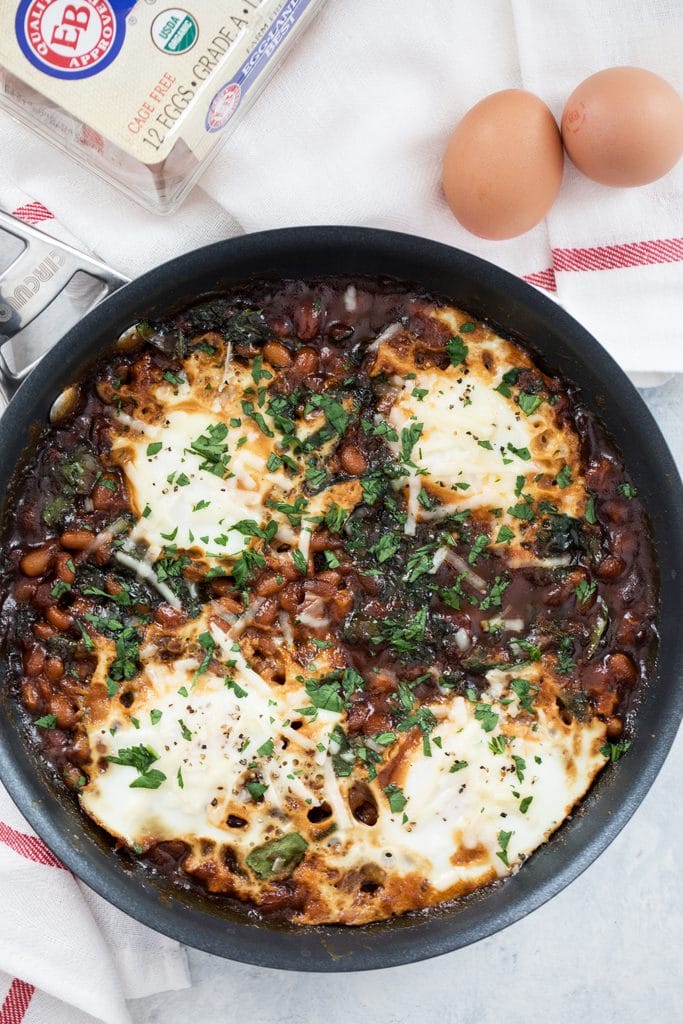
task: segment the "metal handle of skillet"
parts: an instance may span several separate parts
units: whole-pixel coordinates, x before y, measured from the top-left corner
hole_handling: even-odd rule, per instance
[[[44,354],[94,306],[130,280],[99,261],[0,210],[0,254],[6,267],[0,273],[0,416],[4,412],[14,392]]]

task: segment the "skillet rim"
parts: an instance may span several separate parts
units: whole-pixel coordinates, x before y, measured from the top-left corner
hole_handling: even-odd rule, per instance
[[[278,929],[250,920],[236,921],[186,905],[178,896],[166,894],[139,873],[127,873],[120,859],[74,826],[79,820],[37,772],[34,761],[18,730],[5,694],[0,702],[0,777],[18,808],[56,856],[105,899],[147,925],[199,949],[258,966],[305,971],[355,971],[395,966],[446,953],[497,932],[542,905],[582,873],[625,826],[652,785],[674,740],[683,711],[683,693],[677,668],[683,661],[683,630],[670,638],[683,569],[683,490],[678,472],[654,418],[623,371],[591,335],[555,303],[503,269],[463,251],[413,235],[363,227],[315,226],[278,229],[240,236],[186,253],[142,275],[104,300],[59,341],[24,382],[0,421],[0,481],[3,491],[28,440],[28,425],[45,414],[56,392],[96,354],[88,349],[93,337],[99,352],[130,324],[156,307],[175,305],[179,279],[198,296],[197,282],[224,278],[224,286],[286,267],[282,277],[347,276],[390,276],[417,283],[430,292],[447,295],[469,290],[469,302],[457,295],[450,300],[480,318],[493,295],[502,303],[500,314],[489,317],[497,328],[523,342],[556,372],[595,394],[584,395],[622,451],[629,437],[637,450],[625,457],[652,520],[654,545],[661,565],[663,553],[669,560],[660,580],[662,641],[655,671],[645,689],[636,722],[637,742],[626,758],[603,772],[575,812],[514,876],[450,909],[436,909],[385,922],[351,928],[336,926]],[[546,339],[540,347],[515,325],[522,322]],[[299,272],[311,260],[336,268]],[[442,277],[451,287],[433,286]]]

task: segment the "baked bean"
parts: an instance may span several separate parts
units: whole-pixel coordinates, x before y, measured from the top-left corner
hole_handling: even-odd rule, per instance
[[[288,555],[279,559],[278,560],[278,573],[288,582],[292,582],[301,579],[301,573],[292,560],[291,556]]]
[[[218,603],[223,610],[239,616],[244,610],[242,604],[233,597],[227,595],[223,595],[218,602]]]
[[[628,522],[629,516],[629,512],[623,501],[613,500],[615,501],[608,500],[603,502],[601,506],[601,512],[604,518],[617,525],[623,525]]]
[[[33,627],[33,632],[37,638],[43,641],[47,641],[56,635],[56,631],[52,626],[45,622],[36,622]]]
[[[623,731],[623,723],[621,719],[617,717],[611,717],[606,724],[606,731],[607,739],[611,741],[617,740],[621,735]]]
[[[29,712],[36,714],[42,709],[42,699],[36,683],[31,679],[24,679],[21,684],[21,690],[23,702]]]
[[[77,530],[69,530],[64,532],[60,538],[60,542],[63,547],[69,550],[81,551],[88,547],[94,540],[94,534],[90,531],[83,529]]]
[[[334,570],[325,570],[316,574],[315,578],[319,581],[326,582],[334,587],[338,587],[341,580],[341,576],[340,573]]]
[[[281,590],[284,584],[284,577],[280,574],[270,572],[261,576],[256,583],[254,589],[257,596],[265,597],[269,597]]]
[[[72,742],[69,749],[69,753],[72,760],[79,764],[83,764],[90,759],[90,749],[88,740],[85,735],[79,735]]]
[[[338,538],[334,538],[326,529],[312,534],[310,544],[311,551],[316,552],[340,546],[340,542]]]
[[[41,583],[36,589],[33,599],[34,606],[41,609],[45,609],[55,604],[56,600],[52,594],[53,585],[50,583]]]
[[[596,701],[595,706],[598,714],[608,717],[612,716],[619,702],[619,699],[616,693],[604,691],[596,695]]]
[[[311,340],[316,337],[319,331],[321,323],[321,306],[319,300],[314,302],[311,298],[302,301],[295,315],[295,321],[297,336],[302,340]]]
[[[64,674],[64,665],[62,661],[59,657],[47,657],[44,670],[46,677],[52,682],[56,682],[60,680]]]
[[[601,579],[610,580],[615,579],[623,572],[626,567],[624,562],[620,559],[610,554],[605,557],[600,564],[597,570],[597,574]]]
[[[53,560],[54,550],[52,545],[44,545],[30,551],[24,555],[20,562],[20,568],[22,573],[26,576],[33,578],[44,574],[50,567]]]
[[[628,685],[632,685],[638,679],[638,671],[629,657],[625,653],[617,652],[607,656],[605,664],[608,672],[614,682]]]
[[[61,729],[69,729],[73,727],[77,720],[77,712],[68,699],[62,693],[57,693],[52,698],[50,702],[50,712],[55,715],[57,727]]]
[[[264,359],[274,367],[279,369],[287,367],[292,364],[292,356],[286,347],[281,342],[271,341],[264,346],[263,353]]]
[[[169,629],[177,629],[187,621],[187,613],[182,609],[177,609],[166,603],[163,603],[159,605],[154,614],[154,619],[157,624]]]
[[[113,490],[100,481],[93,488],[91,495],[93,506],[96,511],[110,511],[119,506],[118,484],[115,491]],[[113,480],[113,477],[107,477],[108,480]]]
[[[283,609],[291,613],[296,613],[297,610],[303,596],[301,583],[288,583],[281,592],[280,597],[280,604]]]
[[[36,676],[41,673],[45,662],[46,654],[43,648],[38,645],[31,645],[24,654],[23,659],[24,670],[28,676]]]
[[[306,592],[318,596],[328,599],[334,596],[336,592],[336,586],[323,579],[317,578],[316,579],[308,580],[304,584]]]
[[[275,621],[278,615],[280,607],[279,601],[273,598],[267,598],[260,607],[255,616],[254,621],[260,625],[265,626],[271,626]]]
[[[63,632],[71,629],[74,625],[75,621],[72,615],[56,606],[52,606],[46,610],[46,617],[49,623],[58,630]]]
[[[308,347],[303,347],[297,354],[294,361],[293,369],[299,377],[305,377],[317,370],[319,361],[318,353],[315,349]]]
[[[56,557],[55,567],[57,575],[61,580],[68,583],[72,583],[75,577],[75,573],[72,567],[74,564],[71,555],[67,552],[60,552]]]
[[[358,476],[363,474],[367,468],[367,460],[359,448],[351,444],[346,444],[342,449],[340,453],[340,461],[343,468],[349,474]]]
[[[270,326],[274,333],[281,337],[290,337],[293,333],[293,326],[291,320],[285,316],[280,316],[270,319]]]
[[[108,564],[111,559],[111,547],[109,543],[105,543],[98,546],[94,554],[94,559],[97,565],[102,566]]]
[[[13,592],[15,598],[18,603],[30,603],[36,590],[36,583],[28,579],[21,579],[15,584]]]
[[[332,599],[329,606],[329,610],[333,618],[337,621],[341,621],[351,612],[354,602],[353,596],[349,590],[344,590],[338,592]]]

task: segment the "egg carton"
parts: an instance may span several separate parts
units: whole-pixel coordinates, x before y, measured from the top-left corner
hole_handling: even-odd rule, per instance
[[[0,416],[4,411],[15,392],[44,354],[100,301],[130,280],[103,263],[0,210]]]

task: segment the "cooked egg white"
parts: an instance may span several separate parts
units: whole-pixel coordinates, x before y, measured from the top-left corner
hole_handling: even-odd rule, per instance
[[[182,839],[187,845],[186,871],[202,870],[216,889],[259,901],[265,886],[248,867],[247,857],[266,842],[296,831],[310,845],[294,877],[316,895],[297,919],[304,923],[361,923],[454,897],[511,872],[561,824],[603,765],[604,724],[561,721],[551,680],[538,663],[515,671],[539,692],[533,716],[521,707],[509,674],[493,670],[478,701],[447,694],[429,707],[437,722],[426,744],[416,732],[398,733],[384,748],[378,777],[365,781],[362,769],[349,778],[335,773],[335,725],[345,726],[345,714],[313,707],[304,682],[346,663],[331,641],[323,602],[312,593],[298,619],[323,643],[312,666],[294,645],[291,621],[282,609],[270,635],[286,668],[282,685],[272,683],[249,664],[249,641],[240,639],[258,609],[258,598],[236,623],[214,603],[183,630],[195,652],[208,631],[216,647],[207,665],[186,653],[169,662],[152,642],[144,646],[132,705],[105,699],[93,703],[84,721],[97,762],[80,794],[84,810],[114,836],[144,851],[160,841]],[[532,365],[520,349],[488,332],[459,364],[442,371],[416,364],[409,344],[400,349],[402,325],[394,325],[374,344],[374,374],[385,373],[396,396],[383,417],[399,439],[388,442],[395,460],[404,462],[406,473],[395,485],[406,493],[408,534],[423,520],[467,509],[484,523],[492,545],[505,543],[509,565],[539,562],[529,549],[535,528],[512,512],[518,502],[547,500],[566,515],[582,515],[586,499],[577,438],[568,426],[559,427],[550,403],[544,399],[528,416],[500,385],[507,370]],[[207,368],[198,357],[189,361],[186,381],[157,385],[146,407],[111,419],[112,453],[124,473],[138,520],[130,539],[146,547],[150,562],[170,543],[208,560],[235,557],[250,540],[233,527],[242,520],[278,521],[278,539],[307,555],[317,521],[334,502],[350,512],[363,498],[359,480],[341,480],[308,501],[302,523],[296,525],[267,506],[269,500],[293,502],[301,491],[302,475],[267,468],[278,443],[242,413],[241,398],[251,378],[240,366]],[[211,474],[192,444],[220,423],[229,475]],[[137,767],[107,760],[137,748],[144,748],[157,785],[146,786]],[[377,823],[368,824],[353,815],[359,784],[362,798],[377,808]],[[97,651],[102,692],[112,643],[104,643]],[[301,439],[320,427],[322,419],[317,414],[296,425]],[[433,314],[456,331],[463,316],[443,308]],[[418,436],[406,464],[403,437],[414,428]],[[512,542],[495,539],[503,523],[513,532]],[[418,499],[422,488],[434,502],[431,509]]]
[[[250,852],[269,840],[295,830],[310,841],[317,830],[307,815],[311,808],[327,807],[326,836],[315,845],[323,869],[315,879],[318,921],[339,919],[358,924],[378,909],[370,902],[355,907],[333,880],[375,869],[381,873],[384,890],[400,893],[402,879],[418,877],[428,888],[427,903],[433,903],[510,872],[557,828],[606,760],[600,752],[605,726],[597,720],[588,725],[562,723],[553,702],[542,704],[533,720],[521,710],[507,674],[493,670],[478,704],[462,696],[430,705],[438,723],[430,736],[429,755],[403,734],[388,752],[388,769],[403,798],[393,809],[385,789],[392,787],[385,772],[368,785],[379,815],[372,827],[352,817],[349,795],[355,781],[335,775],[331,756],[337,751],[331,732],[343,715],[313,707],[300,680],[274,687],[250,668],[238,648],[214,625],[224,671],[213,668],[198,674],[199,662],[189,658],[170,664],[148,657],[134,703],[127,709],[112,700],[102,717],[89,723],[89,739],[102,765],[81,792],[82,807],[111,833],[142,850],[159,841],[181,838],[189,847],[189,868],[211,861],[242,897],[258,899],[260,883],[246,868],[239,876],[226,869],[223,849],[229,847],[243,869]],[[165,776],[157,788],[130,787],[139,775],[135,768],[105,761],[141,744],[157,755],[151,766]],[[262,800],[251,797],[248,781],[264,784]],[[495,724],[477,717],[482,704],[488,705]],[[540,670],[535,665],[524,673],[533,684]],[[236,815],[247,824],[234,828],[229,816]]]

